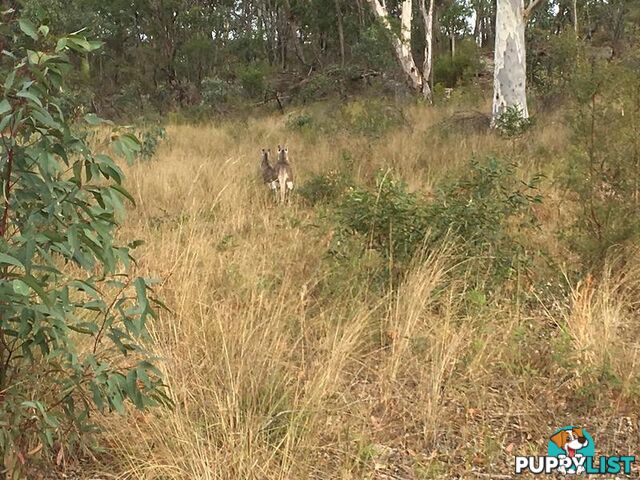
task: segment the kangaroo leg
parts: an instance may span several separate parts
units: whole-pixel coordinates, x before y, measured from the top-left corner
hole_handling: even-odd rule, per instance
[[[281,172],[278,176],[278,180],[280,189],[280,203],[283,204],[285,203],[287,186],[287,176],[286,172]]]
[[[291,203],[291,199],[293,188],[293,183],[291,180],[287,180],[287,189],[288,199],[289,203]]]

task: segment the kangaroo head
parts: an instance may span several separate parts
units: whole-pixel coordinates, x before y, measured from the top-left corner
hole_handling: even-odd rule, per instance
[[[268,164],[269,160],[269,158],[270,150],[268,150],[262,149],[262,164],[264,165]]]
[[[278,158],[280,162],[288,162],[288,149],[287,147],[278,145]]]

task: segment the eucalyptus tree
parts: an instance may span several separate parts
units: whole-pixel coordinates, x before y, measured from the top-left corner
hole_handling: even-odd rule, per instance
[[[456,38],[460,37],[467,33],[469,28],[467,20],[471,16],[472,8],[465,3],[458,1],[452,1],[447,4],[440,16],[439,23],[442,29],[449,39],[451,58],[455,57],[456,45]]]
[[[23,478],[21,471],[36,454],[60,454],[84,442],[95,429],[94,416],[105,410],[123,412],[125,400],[143,408],[168,401],[162,387],[159,371],[150,362],[144,347],[147,320],[156,315],[149,295],[148,280],[130,275],[131,251],[138,244],[120,245],[115,241],[115,231],[124,213],[124,202],[133,199],[123,187],[123,172],[105,152],[93,153],[87,137],[94,126],[103,123],[94,113],[72,121],[64,112],[61,95],[68,86],[65,80],[83,57],[100,48],[102,43],[88,40],[80,33],[56,37],[47,25],[38,25],[8,9],[0,14],[0,42],[4,54],[0,60],[0,74],[3,80],[0,102],[0,171],[3,193],[0,205],[0,421],[0,458],[9,478]],[[134,137],[123,132],[113,133],[115,151],[128,156],[141,147]]]
[[[545,0],[532,0],[525,6],[524,0],[497,0],[495,34],[494,67],[494,85],[492,115],[492,121],[494,125],[500,116],[508,110],[513,109],[517,110],[520,116],[525,119],[529,117],[526,92],[526,58],[525,29],[527,22],[535,8]]]
[[[432,94],[429,82],[432,67],[433,49],[433,24],[434,0],[419,0],[419,7],[424,26],[424,59],[422,68],[419,68],[412,54],[413,0],[402,0],[399,6],[400,29],[397,33],[392,24],[394,19],[388,8],[385,0],[369,0],[372,10],[386,30],[392,43],[397,61],[415,91],[421,92],[424,97],[431,100]]]

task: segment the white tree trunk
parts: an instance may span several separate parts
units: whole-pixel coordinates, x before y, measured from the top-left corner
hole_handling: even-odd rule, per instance
[[[371,5],[375,15],[382,23],[389,33],[393,44],[397,59],[403,71],[416,91],[422,91],[422,75],[416,65],[411,52],[411,32],[412,10],[412,0],[402,0],[400,20],[401,18],[401,23],[400,36],[396,35],[391,26],[389,19],[389,15],[384,0],[380,4],[380,0],[368,0]]]
[[[412,57],[411,49],[412,7],[412,0],[402,0],[400,20],[401,19],[400,37],[402,56],[404,58]]]
[[[525,11],[524,0],[497,0],[495,35],[495,49],[494,88],[492,118],[493,125],[507,108],[517,106],[524,118],[528,118],[528,112],[526,94],[526,61],[525,38],[525,25],[530,11],[540,0],[532,2]]]
[[[476,43],[480,49],[483,45],[483,36],[484,32],[483,31],[484,23],[484,19],[481,19],[478,23],[478,27],[476,35]]]
[[[422,80],[423,96],[430,102],[432,102],[432,92],[429,84],[429,80],[432,70],[433,44],[433,24],[434,0],[429,0],[429,8],[426,7],[426,0],[421,0],[420,7],[424,23],[425,39],[424,59],[423,63]]]

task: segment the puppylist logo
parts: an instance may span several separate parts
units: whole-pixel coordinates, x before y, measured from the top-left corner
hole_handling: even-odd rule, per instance
[[[635,456],[602,456],[595,458],[595,445],[593,439],[586,429],[568,426],[556,431],[550,438],[548,443],[547,456],[516,456],[515,461],[515,473],[520,474],[528,472],[535,474],[582,474],[593,475],[631,473],[631,466],[635,461]]]

